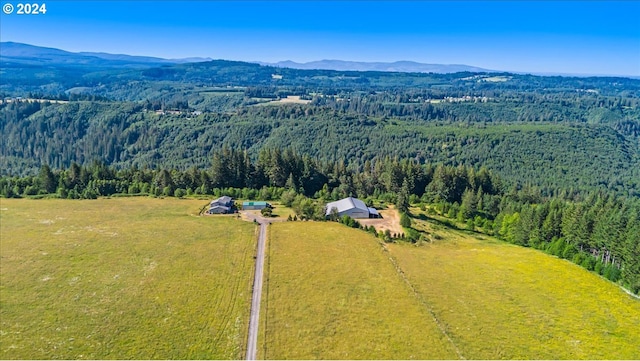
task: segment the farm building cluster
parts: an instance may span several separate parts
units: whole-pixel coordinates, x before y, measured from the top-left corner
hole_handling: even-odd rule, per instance
[[[339,217],[348,216],[355,219],[382,218],[375,208],[369,207],[361,200],[353,197],[348,197],[337,201],[327,203],[325,210],[325,215],[329,217],[334,213]],[[226,196],[222,196],[210,202],[207,214],[227,214],[236,212],[236,206],[232,197]],[[243,201],[241,210],[261,210],[265,208],[272,208],[272,205],[264,201]]]
[[[232,197],[226,196],[222,196],[210,202],[208,210],[205,212],[208,214],[227,214],[234,213],[237,208],[234,201]],[[268,207],[272,207],[269,203],[262,201],[246,201],[242,203],[242,210],[261,210]]]

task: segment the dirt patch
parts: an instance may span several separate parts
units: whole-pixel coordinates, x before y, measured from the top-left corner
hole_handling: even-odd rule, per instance
[[[362,225],[373,226],[378,232],[382,231],[383,232],[387,230],[387,229],[393,234],[403,233],[404,231],[400,225],[400,217],[398,211],[394,208],[391,207],[385,210],[380,210],[378,211],[383,218],[375,219],[358,219],[358,222],[362,224]]]
[[[301,99],[300,96],[287,96],[286,98],[282,98],[282,99],[265,102],[260,103],[255,105],[269,105],[288,104],[308,104],[312,101],[310,100]]]

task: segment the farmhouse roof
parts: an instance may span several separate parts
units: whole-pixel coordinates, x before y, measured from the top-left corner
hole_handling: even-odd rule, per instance
[[[219,205],[214,205],[209,208],[209,211],[219,209],[221,209],[227,212],[230,210],[230,207]]]
[[[337,201],[331,202],[327,204],[326,215],[330,215],[333,208],[336,208],[338,212],[343,212],[352,209],[358,209],[366,212],[370,212],[368,207],[366,206],[364,202],[356,198],[348,197]]]
[[[211,204],[228,204],[232,202],[232,198],[228,196],[222,196],[212,201]]]

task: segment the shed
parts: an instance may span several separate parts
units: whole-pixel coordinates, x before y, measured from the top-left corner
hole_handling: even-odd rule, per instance
[[[268,207],[272,206],[268,203],[264,201],[246,201],[242,203],[242,209],[245,210],[261,210]]]

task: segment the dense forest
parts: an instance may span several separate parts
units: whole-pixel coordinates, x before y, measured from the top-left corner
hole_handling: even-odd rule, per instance
[[[8,57],[0,53],[1,80],[0,85],[0,190],[2,197],[32,197],[53,196],[73,199],[120,195],[178,196],[227,194],[238,198],[276,200],[293,206],[302,218],[324,218],[323,202],[351,195],[371,201],[391,202],[408,215],[417,206],[453,226],[490,234],[518,245],[533,247],[567,259],[624,286],[636,293],[640,292],[640,79],[605,77],[554,77],[504,73],[470,73],[437,74],[286,69],[220,60],[187,64],[111,62],[103,59],[88,63],[70,58]],[[410,224],[405,238],[415,242],[424,236],[411,231]]]
[[[54,168],[69,167],[71,163],[88,164],[95,160],[119,167],[165,167],[185,170],[193,166],[202,168],[210,165],[212,152],[223,147],[246,149],[254,160],[262,147],[275,148],[290,147],[301,153],[326,161],[342,160],[347,164],[363,166],[365,162],[388,156],[415,159],[420,162],[441,163],[447,165],[485,166],[495,171],[509,184],[538,186],[548,195],[560,189],[590,190],[596,188],[634,196],[640,195],[640,153],[635,120],[627,123],[526,121],[462,122],[447,120],[419,120],[361,115],[354,111],[332,109],[328,106],[292,105],[245,107],[231,113],[200,113],[189,111],[162,114],[147,103],[78,101],[63,104],[17,101],[0,105],[0,126],[3,136],[0,152],[2,159],[2,173],[19,175],[34,174],[44,163]]]

